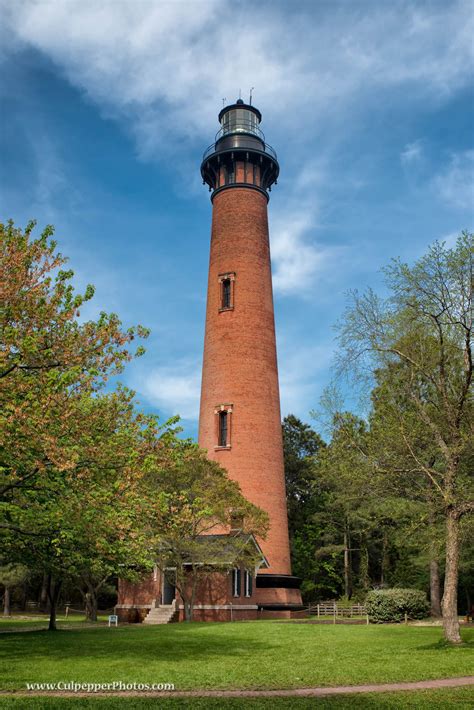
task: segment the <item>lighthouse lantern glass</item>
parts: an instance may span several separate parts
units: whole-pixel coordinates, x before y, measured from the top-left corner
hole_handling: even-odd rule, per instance
[[[234,133],[238,132],[247,133],[253,133],[258,134],[258,119],[254,112],[243,108],[238,108],[227,111],[222,117],[221,123],[223,131],[223,133]]]

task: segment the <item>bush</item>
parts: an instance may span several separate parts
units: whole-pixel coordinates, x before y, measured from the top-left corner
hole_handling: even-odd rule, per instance
[[[410,619],[419,619],[424,618],[429,615],[429,605],[425,593],[419,590],[398,588],[378,590],[369,592],[366,598],[366,609],[370,620],[375,623],[398,622],[402,621],[406,613]]]

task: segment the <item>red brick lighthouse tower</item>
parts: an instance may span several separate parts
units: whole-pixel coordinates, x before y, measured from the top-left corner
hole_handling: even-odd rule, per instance
[[[229,476],[240,484],[244,496],[269,513],[270,527],[267,539],[260,542],[270,567],[258,574],[256,582],[257,601],[261,608],[273,612],[290,611],[301,605],[299,582],[291,573],[285,488],[279,393],[267,208],[271,186],[277,182],[279,168],[276,153],[266,142],[260,127],[261,112],[240,100],[223,108],[219,115],[220,128],[214,142],[204,154],[201,170],[203,181],[209,186],[213,208],[204,353],[199,426],[199,444],[228,471]]]

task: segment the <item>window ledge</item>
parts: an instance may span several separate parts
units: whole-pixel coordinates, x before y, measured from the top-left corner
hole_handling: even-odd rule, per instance
[[[215,446],[214,449],[215,451],[220,450],[229,450],[231,449],[231,445],[228,445],[224,446]]]
[[[232,311],[234,310],[234,306],[231,306],[227,307],[219,308],[219,313],[228,311]]]

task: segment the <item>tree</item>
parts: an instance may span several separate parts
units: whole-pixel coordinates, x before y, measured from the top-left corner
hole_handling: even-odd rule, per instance
[[[315,467],[317,456],[325,444],[317,432],[290,413],[284,419],[282,425],[284,459],[289,531],[291,537],[314,512],[317,505],[317,499],[315,495]]]
[[[11,504],[10,515],[20,533],[13,548],[17,556],[48,575],[47,589],[50,605],[50,628],[54,630],[57,601],[64,580],[80,579],[87,586],[89,618],[95,620],[97,612],[97,592],[109,576],[120,573],[122,577],[136,577],[135,567],[151,569],[154,559],[147,535],[147,513],[150,495],[143,479],[149,467],[165,467],[170,459],[171,443],[176,433],[169,422],[161,428],[155,416],[138,413],[133,404],[133,393],[119,387],[115,392],[84,399],[77,415],[71,418],[69,434],[78,452],[74,468],[60,472],[54,469],[49,472],[48,487],[25,493],[28,504],[22,499],[16,508]]]
[[[164,446],[157,436],[158,428],[153,419],[134,412],[131,393],[121,388],[109,395],[98,396],[110,376],[118,374],[133,355],[128,345],[138,336],[146,337],[147,331],[142,326],[123,331],[117,315],[102,313],[97,321],[80,322],[80,307],[93,296],[94,290],[89,285],[84,294],[76,294],[70,282],[74,272],[62,270],[66,260],[56,249],[50,226],[37,239],[32,236],[34,221],[23,232],[10,223],[0,226],[0,486],[2,543],[9,560],[15,563],[27,561],[31,567],[47,574],[46,587],[50,602],[50,628],[54,630],[57,600],[64,575],[75,574],[82,565],[89,566],[92,556],[117,558],[116,550],[125,547],[126,533],[119,538],[122,529],[130,530],[137,509],[116,503],[114,498],[122,486],[127,493],[123,500],[130,502],[129,486],[140,473],[139,466]],[[102,520],[102,537],[95,533]],[[134,354],[141,355],[144,349],[139,347]]]
[[[467,465],[473,436],[472,359],[473,261],[474,236],[464,232],[452,250],[436,242],[413,267],[395,260],[385,272],[390,295],[386,300],[377,297],[372,290],[362,295],[354,293],[340,328],[341,364],[346,372],[363,371],[364,365],[371,371],[383,367],[389,375],[385,389],[398,424],[398,436],[411,463],[409,471],[402,470],[401,474],[425,478],[431,485],[445,523],[445,551],[446,557],[445,580],[442,608],[445,638],[452,643],[461,643],[457,610],[457,595],[460,549],[460,520],[474,510],[472,472]],[[421,450],[417,447],[418,427],[412,424],[420,420],[432,438],[436,454],[434,459],[425,457],[426,447]]]
[[[27,579],[29,572],[28,568],[20,564],[8,564],[0,567],[0,582],[4,587],[4,616],[11,616],[10,605],[10,592],[11,588],[20,585]]]
[[[205,453],[187,441],[180,446],[176,446],[174,463],[163,468],[150,470],[146,479],[146,486],[149,492],[149,507],[146,515],[152,547],[156,551],[157,563],[163,574],[168,575],[171,567],[174,575],[168,580],[175,585],[183,601],[187,622],[192,620],[195,596],[200,583],[216,572],[227,572],[239,563],[249,569],[256,569],[258,555],[255,546],[251,544],[251,536],[265,536],[268,525],[267,514],[243,498],[238,484],[228,478],[226,472],[217,463],[206,458]]]
[[[148,332],[140,326],[123,331],[117,315],[102,313],[97,321],[80,322],[80,307],[93,297],[93,286],[87,286],[84,294],[75,294],[71,281],[74,272],[62,269],[66,260],[56,249],[56,242],[51,239],[53,228],[48,226],[38,238],[31,237],[35,223],[30,222],[23,233],[10,222],[6,225],[0,224],[0,497],[7,512],[9,502],[15,495],[47,486],[49,470],[65,471],[74,468],[77,456],[77,449],[68,434],[70,423],[80,407],[82,398],[100,390],[111,376],[121,372],[125,363],[134,357],[128,346],[137,336],[146,337]],[[144,349],[139,346],[134,355],[141,355]]]
[[[293,573],[303,579],[301,587],[303,598],[308,601],[313,601],[322,595],[335,593],[339,580],[331,560],[315,557],[315,551],[320,541],[322,530],[320,520],[317,516],[325,507],[327,492],[323,483],[319,464],[326,445],[318,433],[308,425],[290,413],[283,420],[282,427],[285,477],[289,531]]]

